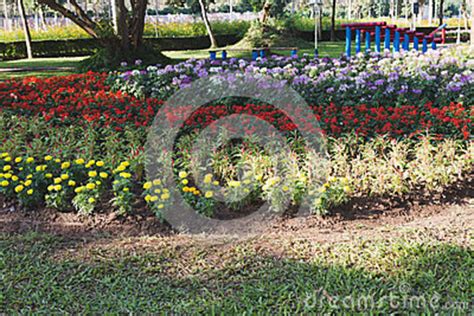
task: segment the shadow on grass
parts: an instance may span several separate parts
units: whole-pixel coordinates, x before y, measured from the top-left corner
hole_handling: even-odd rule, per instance
[[[438,311],[467,313],[470,306],[469,278],[472,273],[473,251],[455,245],[381,241],[345,247],[329,247],[310,257],[300,253],[295,256],[278,256],[240,244],[224,249],[206,248],[182,249],[178,247],[142,253],[123,249],[113,254],[96,249],[86,258],[54,259],[50,256],[63,247],[62,241],[49,235],[28,234],[13,236],[3,236],[0,240],[0,273],[1,277],[0,312],[95,313],[146,313],[169,312],[177,314],[216,313],[232,314],[245,312],[262,314],[271,312],[281,314],[362,311],[385,313],[397,311],[426,312]]]

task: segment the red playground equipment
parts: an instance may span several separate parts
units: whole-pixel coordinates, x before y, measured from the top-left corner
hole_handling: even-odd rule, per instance
[[[345,50],[348,57],[351,57],[351,50],[352,32],[355,32],[355,49],[356,53],[361,53],[361,44],[362,38],[365,38],[365,53],[371,52],[371,39],[375,37],[375,51],[380,54],[382,50],[382,42],[383,40],[385,50],[389,50],[393,45],[393,51],[398,52],[402,49],[406,51],[410,50],[410,43],[413,43],[413,50],[419,50],[420,41],[422,46],[421,50],[424,54],[428,49],[428,44],[430,44],[432,49],[436,49],[438,43],[445,44],[446,24],[440,26],[428,35],[405,28],[399,28],[395,25],[389,25],[385,22],[370,22],[368,23],[355,23],[341,24],[346,30],[346,46]],[[441,37],[436,37],[437,32],[441,32]]]

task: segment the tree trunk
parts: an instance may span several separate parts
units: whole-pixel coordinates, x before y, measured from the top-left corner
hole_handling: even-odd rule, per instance
[[[440,0],[439,9],[439,25],[442,25],[443,24],[443,20],[444,6],[444,0]]]
[[[9,15],[9,10],[7,4],[7,0],[4,0],[3,3],[3,9],[5,22],[4,24],[4,28],[9,31],[13,30],[12,29],[12,24]]]
[[[347,15],[348,20],[352,20],[352,0],[349,0],[348,6],[348,10]]]
[[[332,5],[331,22],[331,30],[330,37],[331,41],[335,41],[336,40],[335,31],[335,26],[336,8],[336,0],[332,0]]]
[[[118,26],[117,9],[117,1],[115,0],[111,0],[111,4],[110,2],[111,8],[111,13],[112,17],[111,17],[114,30],[115,33],[118,33]]]
[[[263,6],[261,19],[260,20],[261,24],[263,24],[264,25],[267,21],[270,15],[270,10],[272,5],[271,2],[267,1],[266,1]]]
[[[199,0],[199,2],[201,10],[201,15],[207,31],[211,44],[211,48],[215,48],[219,46],[218,45],[213,33],[207,14],[207,10],[204,0]]]
[[[28,60],[33,58],[31,40],[31,36],[29,28],[27,18],[26,20],[25,8],[23,2],[23,0],[18,0],[18,8],[20,16],[22,21],[25,37],[25,42],[26,46],[27,56]]]

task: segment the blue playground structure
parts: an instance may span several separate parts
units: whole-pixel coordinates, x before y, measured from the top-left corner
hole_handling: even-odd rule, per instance
[[[405,51],[410,50],[410,44],[413,44],[411,49],[419,51],[421,42],[421,50],[424,54],[430,45],[432,50],[437,48],[437,43],[445,43],[445,34],[446,24],[442,25],[428,35],[405,28],[399,28],[395,25],[389,25],[385,22],[372,22],[370,23],[357,23],[341,24],[346,31],[346,41],[345,52],[346,56],[350,57],[352,52],[352,39],[355,31],[355,53],[361,53],[361,42],[365,37],[365,53],[371,53],[371,42],[374,37],[375,52],[382,53],[382,42],[384,50],[393,50],[393,52],[400,52],[401,49]],[[436,33],[441,32],[441,38],[436,37]]]

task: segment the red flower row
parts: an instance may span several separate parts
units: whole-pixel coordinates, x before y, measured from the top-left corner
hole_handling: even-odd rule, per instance
[[[125,125],[138,126],[149,126],[163,103],[161,100],[153,99],[140,100],[120,92],[112,92],[105,83],[106,73],[90,73],[44,79],[32,78],[0,82],[0,111],[7,112],[15,115],[32,116],[37,115],[54,124],[78,124],[90,122],[99,126],[112,126],[120,131]],[[364,104],[356,106],[348,106],[331,104],[311,107],[322,131],[333,136],[353,132],[363,135],[386,134],[396,137],[408,137],[427,132],[440,135],[468,139],[473,132],[472,119],[474,115],[474,107],[451,103],[443,107],[433,107],[432,103],[421,105],[387,106],[368,106]],[[288,115],[270,105],[246,104],[248,105],[209,105],[198,109],[185,122],[185,129],[202,129],[219,118],[232,114],[246,114],[253,115],[270,123],[282,131],[292,131],[296,129],[295,122],[291,120],[290,116],[304,120],[307,116],[300,108],[292,107],[287,111]],[[180,110],[175,109],[166,115],[170,121],[175,120],[190,109],[183,106]],[[309,124],[303,128],[311,132],[315,126]]]

